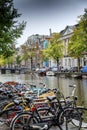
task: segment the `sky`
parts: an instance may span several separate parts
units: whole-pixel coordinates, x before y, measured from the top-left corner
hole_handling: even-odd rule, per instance
[[[19,46],[25,43],[27,40],[29,36],[37,34],[42,35],[50,35],[50,33],[49,29],[51,29],[52,32],[59,32],[64,29],[68,25],[73,25],[77,24],[78,20],[80,19],[77,17],[84,14],[84,9],[87,8],[87,0],[13,0],[15,9],[18,9],[18,13],[20,13],[22,14],[20,18],[18,18],[19,23],[20,22],[24,21],[27,22],[26,26],[23,32],[23,35],[18,39],[17,40],[17,46]]]

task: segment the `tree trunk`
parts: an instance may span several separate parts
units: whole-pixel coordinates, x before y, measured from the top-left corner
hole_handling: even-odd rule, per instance
[[[80,69],[80,58],[78,58],[78,72]]]
[[[31,69],[32,71],[33,60],[31,56]]]
[[[57,67],[59,70],[59,58],[57,56]]]

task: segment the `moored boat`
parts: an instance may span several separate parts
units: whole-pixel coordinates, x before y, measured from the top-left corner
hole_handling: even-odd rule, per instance
[[[55,72],[51,71],[47,71],[46,74],[48,76],[54,76],[55,74]]]

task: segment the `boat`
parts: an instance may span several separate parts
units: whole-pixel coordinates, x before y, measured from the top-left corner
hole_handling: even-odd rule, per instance
[[[36,71],[37,72],[39,76],[46,76],[46,70],[47,72],[46,68],[41,68]]]
[[[83,79],[87,79],[87,75],[84,75],[83,73],[82,77]]]
[[[48,76],[54,76],[55,74],[55,72],[51,71],[47,71],[46,74]]]
[[[9,85],[14,86],[20,83],[16,82],[17,81],[8,81],[3,84],[5,84]]]
[[[46,76],[46,72],[44,71],[42,72],[38,72],[38,75],[41,76]]]
[[[76,74],[72,74],[71,77],[76,78],[82,78],[82,77],[81,73],[80,75],[78,74],[74,75]]]

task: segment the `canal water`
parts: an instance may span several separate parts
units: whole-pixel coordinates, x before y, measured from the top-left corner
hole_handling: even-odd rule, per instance
[[[62,93],[63,91],[63,93],[65,97],[71,95],[73,88],[69,87],[69,85],[71,85],[75,84],[76,86],[76,90],[75,94],[78,98],[78,103],[79,105],[83,105],[87,107],[87,79],[83,79],[69,78],[65,78],[61,77],[63,78],[56,76],[48,76],[40,77],[36,74],[32,74],[33,73],[29,74],[0,74],[0,82],[4,82],[2,83],[9,81],[15,81],[21,83],[32,83],[37,85],[38,86],[40,82],[41,82],[45,83],[47,87],[53,89],[51,88],[56,88],[60,90]]]

